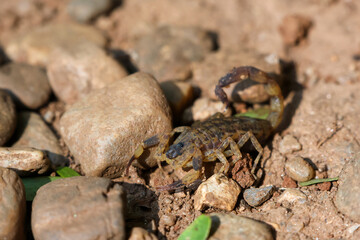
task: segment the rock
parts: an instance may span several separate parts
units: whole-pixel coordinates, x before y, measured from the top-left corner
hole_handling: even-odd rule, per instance
[[[296,151],[300,151],[302,148],[301,144],[300,144],[296,138],[291,135],[286,135],[281,141],[279,145],[279,152],[283,154],[285,154],[292,153]]]
[[[44,71],[37,67],[32,66],[24,64],[16,63],[10,63],[5,65],[0,68],[0,87],[10,92],[14,98],[15,102],[26,106],[31,109],[36,109],[43,105],[48,101],[51,91],[47,76]]]
[[[106,54],[104,50],[90,42],[84,42],[84,43],[72,45],[64,49],[60,48],[53,51],[52,57],[49,57],[49,62],[47,66],[47,72],[51,86],[58,98],[66,103],[71,104],[88,94],[91,90],[101,88],[111,83],[124,77],[127,75],[127,71],[112,58]]]
[[[159,225],[172,226],[174,226],[176,222],[176,216],[169,214],[165,214],[161,216]]]
[[[295,46],[300,44],[307,36],[309,30],[312,25],[312,21],[308,18],[304,16],[298,15],[288,15],[283,18],[283,21],[279,27],[279,31],[282,37],[284,44],[290,46]]]
[[[217,213],[210,214],[212,221],[212,228],[210,231],[210,235],[209,240],[238,240],[253,239],[270,240],[274,239],[275,231],[269,225],[259,221],[250,218],[239,216],[233,214]]]
[[[293,179],[288,176],[285,175],[283,179],[282,185],[280,185],[284,188],[296,188],[297,186],[297,182],[293,180]]]
[[[193,69],[193,81],[195,85],[199,86],[202,91],[202,96],[218,100],[214,92],[216,86],[220,78],[226,75],[233,67],[248,66],[254,66],[270,74],[280,81],[279,75],[281,71],[279,60],[276,56],[272,61],[267,60],[268,55],[262,54],[248,50],[244,50],[240,51],[220,51],[206,56],[205,60],[199,63],[194,63],[192,67]],[[250,85],[249,81],[246,80],[236,84],[231,84],[229,88],[224,88],[224,89],[228,96],[229,100],[238,102],[239,101],[244,101],[253,103],[257,103],[265,101],[269,98],[262,85]]]
[[[245,190],[243,196],[244,196],[244,200],[251,206],[256,207],[260,205],[269,199],[272,195],[275,190],[275,187],[273,186],[266,186],[268,187],[254,188],[250,188]]]
[[[194,208],[197,210],[202,210],[206,207],[213,207],[224,210],[228,211],[232,211],[234,208],[241,190],[240,186],[233,180],[228,178],[222,174],[215,174],[200,185],[195,193],[194,198]]]
[[[76,162],[80,163],[83,172],[89,176],[97,176],[116,177],[121,175],[136,148],[146,139],[155,135],[171,131],[171,118],[169,106],[156,80],[148,74],[144,73],[136,73],[127,77],[117,81],[101,89],[92,92],[81,100],[76,103],[64,113],[60,121],[60,132],[74,157]],[[144,167],[155,166],[157,162],[150,155],[148,158],[135,161]],[[152,155],[154,149],[150,149]]]
[[[306,195],[304,193],[297,189],[292,188],[288,188],[281,194],[277,200],[278,203],[286,202],[293,203],[295,202],[304,203],[307,199]]]
[[[52,131],[37,113],[27,112],[20,112],[18,116],[18,126],[15,133],[16,141],[13,145],[13,147],[30,147],[38,149],[44,152],[48,157],[53,167],[64,166],[68,161],[63,155],[58,139]]]
[[[190,123],[194,121],[203,121],[205,120],[216,113],[220,112],[224,114],[226,116],[231,116],[232,112],[231,108],[229,108],[225,110],[225,105],[220,101],[214,101],[208,98],[204,97],[205,98],[200,98],[196,100],[192,106],[186,109],[183,115],[182,120],[183,123]]]
[[[152,233],[150,233],[144,229],[139,227],[134,227],[131,231],[131,232],[130,236],[128,240],[157,240],[158,238]]]
[[[125,195],[121,186],[117,184],[113,184],[109,179],[94,177],[88,177],[81,176],[61,179],[49,183],[41,187],[38,191],[33,201],[32,210],[31,223],[34,239],[125,239],[125,230],[124,213]]]
[[[358,210],[360,206],[360,188],[359,184],[360,176],[360,153],[357,153],[354,158],[354,159],[347,163],[344,167],[340,175],[339,180],[339,185],[338,190],[336,194],[335,204],[338,210],[345,215],[355,222],[360,223],[360,213]]]
[[[46,157],[42,151],[31,148],[8,148],[0,147],[0,167],[8,168],[14,170],[20,177],[36,174],[42,174],[49,170],[50,166],[50,161]]]
[[[71,17],[79,22],[86,22],[103,13],[107,11],[111,8],[113,4],[113,0],[71,0],[67,5],[67,11],[68,13]]]
[[[185,80],[191,76],[191,69],[190,64],[194,61],[201,61],[204,57],[213,47],[212,40],[208,32],[198,28],[192,27],[161,26],[147,35],[140,37],[140,38],[135,45],[132,54],[132,58],[138,66],[140,70],[153,74],[160,82],[168,80]]]
[[[106,45],[106,40],[100,31],[90,26],[72,23],[63,24],[59,23],[55,24],[45,25],[21,35],[8,42],[5,46],[5,51],[11,59],[17,62],[25,62],[34,65],[46,66],[53,50],[57,48],[65,49],[73,45],[80,44],[87,42],[91,42],[102,47]]]
[[[10,95],[6,92],[2,90],[0,90],[0,146],[2,146],[12,135],[15,129],[16,125],[16,111],[15,106],[12,100]]]
[[[25,217],[26,213],[26,208],[25,191],[24,186],[21,180],[15,172],[9,169],[4,168],[0,167],[0,229],[0,239],[15,240],[20,239],[25,239],[24,230]]]
[[[193,98],[193,88],[191,84],[187,82],[175,81],[168,81],[160,83],[160,86],[165,96],[169,103],[171,109],[175,117],[173,118],[177,119],[180,117],[185,108],[186,107],[190,104]]]
[[[302,158],[300,157],[295,157],[288,159],[285,164],[285,170],[286,174],[294,180],[297,181],[301,182],[308,181],[314,178],[315,176],[315,171],[313,167],[306,161]]]

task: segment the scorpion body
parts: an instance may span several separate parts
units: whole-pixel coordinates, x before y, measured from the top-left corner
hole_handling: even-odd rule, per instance
[[[266,140],[282,120],[283,108],[283,98],[278,84],[269,75],[262,71],[253,67],[246,66],[236,68],[220,79],[218,84],[215,89],[215,93],[224,104],[229,105],[228,98],[222,88],[239,81],[249,79],[257,83],[264,84],[264,88],[270,97],[270,113],[266,120],[243,117],[225,117],[219,112],[203,122],[196,122],[190,127],[184,126],[175,128],[172,132],[154,136],[144,141],[136,150],[134,155],[128,165],[127,170],[134,159],[139,158],[144,149],[158,145],[155,155],[158,165],[161,169],[161,162],[165,161],[174,168],[193,168],[193,171],[184,176],[184,178],[174,183],[160,188],[162,190],[172,190],[185,185],[189,185],[202,176],[203,162],[210,162],[218,160],[223,164],[219,172],[228,173],[230,165],[228,157],[232,156],[232,164],[242,158],[240,150],[246,142],[250,141],[258,153],[251,171],[253,175],[262,155],[263,149],[260,143]],[[176,133],[181,133],[173,142],[172,139]]]

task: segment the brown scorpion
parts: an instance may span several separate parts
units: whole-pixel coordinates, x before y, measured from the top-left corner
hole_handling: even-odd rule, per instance
[[[259,142],[265,141],[281,122],[283,113],[283,99],[280,88],[275,80],[271,78],[268,74],[254,67],[248,66],[243,66],[234,69],[229,73],[220,79],[215,89],[215,92],[219,99],[228,107],[229,103],[227,96],[222,88],[234,83],[249,79],[257,83],[264,84],[265,90],[270,97],[270,113],[266,120],[243,117],[225,117],[219,112],[203,122],[196,122],[191,127],[185,126],[177,127],[170,132],[160,135],[156,135],[146,140],[136,149],[134,154],[128,164],[126,173],[134,160],[140,157],[144,149],[158,145],[155,155],[158,165],[161,169],[161,162],[165,161],[175,169],[180,168],[193,168],[193,171],[184,176],[181,180],[169,185],[158,188],[164,190],[172,190],[185,185],[189,185],[201,178],[202,174],[203,162],[210,162],[219,160],[223,165],[219,171],[226,174],[229,170],[230,164],[227,158],[232,156],[232,164],[242,158],[240,150],[249,139],[258,153],[251,170],[253,175],[263,153],[263,148]],[[176,133],[181,133],[173,142],[172,139]]]

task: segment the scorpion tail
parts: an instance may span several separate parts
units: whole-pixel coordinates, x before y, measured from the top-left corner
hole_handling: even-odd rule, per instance
[[[248,66],[243,66],[241,67],[235,68],[229,73],[220,79],[215,89],[215,93],[220,100],[228,107],[229,101],[226,94],[222,88],[227,86],[235,82],[239,82],[244,80],[249,79],[257,83],[264,84],[265,90],[270,96],[270,107],[271,111],[267,119],[271,124],[274,129],[279,125],[282,119],[284,105],[280,87],[274,79],[266,73],[254,67]]]

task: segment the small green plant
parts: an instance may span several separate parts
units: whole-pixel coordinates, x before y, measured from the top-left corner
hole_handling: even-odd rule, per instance
[[[209,216],[205,215],[201,215],[193,221],[184,231],[179,237],[178,240],[206,240],[208,237],[210,231],[211,225],[211,219]]]
[[[307,186],[320,183],[327,182],[336,181],[340,178],[338,177],[334,177],[336,178],[330,178],[318,179],[314,179],[304,182],[299,183],[300,186]]]
[[[26,201],[33,201],[34,198],[38,189],[42,186],[50,182],[63,178],[78,176],[80,176],[80,174],[68,167],[59,167],[56,171],[56,173],[60,176],[50,176],[30,177],[22,178],[22,181],[24,185],[26,194]]]

